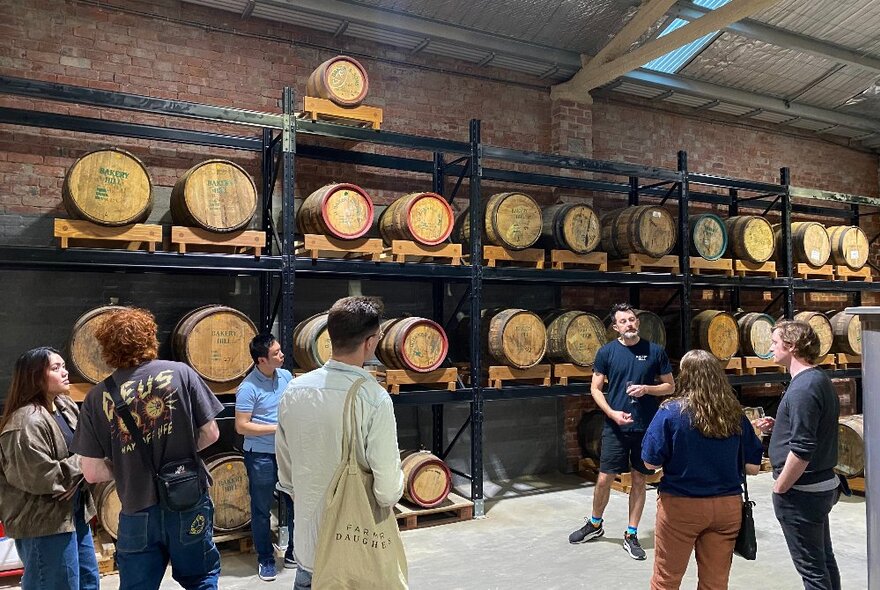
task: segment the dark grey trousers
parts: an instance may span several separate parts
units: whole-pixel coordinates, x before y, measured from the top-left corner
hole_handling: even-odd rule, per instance
[[[840,590],[841,586],[839,571],[833,551],[831,539],[828,515],[839,497],[839,491],[836,489],[831,491],[814,493],[791,490],[784,494],[773,494],[774,511],[783,531],[795,568],[802,577],[805,590]]]

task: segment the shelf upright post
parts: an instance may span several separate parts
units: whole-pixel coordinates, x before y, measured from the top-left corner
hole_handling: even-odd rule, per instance
[[[730,199],[728,207],[728,218],[736,216],[739,214],[738,191],[734,187],[728,190]],[[730,288],[731,302],[731,307],[734,314],[740,307],[741,302],[740,293],[740,289],[737,285]],[[731,248],[730,236],[728,236],[728,249]]]
[[[266,234],[266,255],[272,255],[272,242],[270,230],[271,226],[272,194],[273,189],[271,182],[273,169],[272,130],[264,127],[262,135],[262,160],[261,164],[263,205],[262,210],[262,227]],[[260,330],[267,332],[271,330],[272,312],[271,298],[272,286],[272,277],[270,273],[261,273],[259,278],[260,284]]]
[[[445,165],[444,154],[441,152],[434,152],[433,157],[433,168],[432,191],[437,194],[445,197]]]
[[[440,458],[444,450],[444,404],[432,404],[432,453]],[[432,189],[434,193],[445,197],[445,164],[443,152],[433,152],[433,168]],[[435,279],[432,283],[432,292],[434,319],[441,326],[445,325],[443,303],[444,299],[445,283]]]
[[[679,186],[679,218],[678,229],[680,246],[680,269],[682,280],[681,287],[681,306],[680,321],[681,325],[682,351],[688,351],[691,347],[690,335],[691,315],[691,285],[692,279],[690,271],[689,252],[690,239],[689,234],[689,188],[687,152],[682,150],[677,154],[677,168],[680,175]]]
[[[634,176],[630,176],[629,179],[628,205],[632,207],[639,205],[639,178]],[[640,308],[640,288],[635,285],[629,286],[629,298],[628,303],[636,308]]]
[[[283,233],[281,241],[281,317],[279,335],[282,351],[285,357],[285,367],[291,369],[293,365],[294,292],[295,276],[294,235],[295,229],[294,206],[296,133],[296,121],[294,113],[294,94],[292,88],[285,87],[283,93],[282,166],[282,227]]]
[[[858,414],[863,414],[863,378],[857,378],[852,380],[855,388],[855,412]],[[850,219],[851,225],[860,226],[860,208],[858,204],[851,204],[852,215]],[[861,307],[863,303],[862,291],[854,291],[852,307]]]
[[[471,281],[470,316],[470,353],[472,394],[470,430],[471,438],[471,494],[474,505],[474,517],[484,517],[482,438],[483,416],[483,403],[481,344],[482,268],[482,226],[484,214],[480,191],[480,181],[482,173],[481,153],[482,153],[480,120],[472,119],[470,123],[470,173],[469,182],[470,228]]]
[[[792,319],[794,312],[794,299],[793,256],[791,238],[792,208],[790,190],[790,169],[784,166],[780,171],[780,184],[783,185],[781,233],[782,241],[782,256],[783,268],[787,282],[785,293],[784,312],[786,319]]]

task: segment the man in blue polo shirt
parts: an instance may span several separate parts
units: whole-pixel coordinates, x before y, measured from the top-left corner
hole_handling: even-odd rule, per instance
[[[244,436],[244,458],[248,476],[251,505],[251,525],[254,544],[258,557],[258,575],[261,580],[270,581],[276,579],[276,567],[270,527],[270,510],[278,478],[278,471],[275,453],[275,435],[277,427],[277,408],[281,396],[292,377],[290,372],[282,368],[284,358],[280,344],[272,334],[258,334],[250,343],[250,352],[256,366],[241,383],[236,396],[235,417],[235,431]],[[293,506],[290,497],[282,493],[287,509],[287,524],[289,535],[284,561],[284,568],[296,568],[296,562],[293,555]]]

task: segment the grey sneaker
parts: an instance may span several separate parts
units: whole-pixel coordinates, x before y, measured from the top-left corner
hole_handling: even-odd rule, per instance
[[[597,526],[592,524],[591,518],[585,518],[586,524],[582,527],[569,535],[569,542],[573,544],[578,544],[586,542],[604,535],[604,530],[602,522]]]
[[[286,569],[295,569],[298,567],[297,562],[292,552],[287,552],[284,556],[284,562],[283,567]]]
[[[646,560],[646,554],[640,544],[636,535],[631,535],[625,532],[624,536],[623,547],[631,557],[636,560]]]

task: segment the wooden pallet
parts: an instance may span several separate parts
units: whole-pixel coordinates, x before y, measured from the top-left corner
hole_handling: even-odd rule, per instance
[[[505,381],[525,381],[534,382],[539,385],[547,386],[551,386],[552,365],[539,365],[526,369],[519,369],[507,366],[490,366],[488,369],[488,387],[501,389],[504,385]]]
[[[450,492],[446,499],[439,505],[433,508],[421,508],[402,501],[397,503],[394,510],[400,530],[403,531],[469,520],[473,520],[473,502],[466,499],[454,493]]]
[[[837,368],[837,359],[835,354],[829,353],[822,358],[817,361],[816,365],[826,369],[830,369],[832,370]]]
[[[123,248],[127,250],[140,250],[145,248],[150,252],[155,252],[157,245],[162,243],[162,226],[153,224],[133,224],[115,227],[100,226],[87,221],[55,218],[54,223],[54,237],[60,238],[60,248],[65,249],[72,245],[80,247],[103,248]],[[69,244],[72,239],[77,244]]]
[[[303,112],[299,114],[299,118],[307,118],[313,121],[319,120],[371,128],[379,131],[383,120],[383,109],[379,107],[372,107],[363,105],[354,107],[342,107],[329,100],[317,97],[305,96]]]
[[[243,230],[227,233],[212,232],[199,228],[180,226],[171,226],[171,246],[183,255],[188,251],[213,252],[222,253],[243,254],[251,251],[255,257],[259,258],[266,243],[266,235],[264,231],[250,230]]]
[[[425,373],[420,373],[410,370],[388,369],[383,373],[381,372],[377,373],[377,377],[384,377],[384,387],[392,394],[400,394],[400,385],[439,385],[441,389],[445,389],[449,391],[455,391],[457,388],[458,376],[458,370],[454,367],[439,369]]]
[[[862,363],[862,355],[851,355],[843,353],[837,353],[836,358],[836,364],[839,369],[845,369],[861,367]]]
[[[574,266],[583,267],[600,271],[608,271],[608,266],[607,253],[603,252],[592,252],[585,254],[580,254],[567,250],[555,250],[550,250],[551,269],[564,270],[567,266]]]
[[[811,266],[805,263],[797,263],[793,271],[794,277],[804,279],[815,279],[834,280],[835,277],[834,266],[827,264],[817,268]]]
[[[721,275],[730,277],[734,276],[734,267],[732,259],[725,259],[709,260],[699,257],[690,257],[690,270],[693,275]]]
[[[591,367],[583,367],[569,363],[553,364],[553,377],[559,385],[568,385],[570,380],[591,380],[593,373]]]
[[[579,474],[583,477],[591,481],[598,481],[599,465],[594,459],[588,458],[579,460]],[[629,494],[632,487],[632,479],[631,474],[627,472],[615,476],[611,488]],[[646,476],[648,485],[659,483],[662,478],[662,470],[657,470],[653,475]]]
[[[295,254],[300,255],[305,255],[313,259],[324,258],[368,258],[372,261],[380,261],[384,248],[381,238],[360,238],[352,240],[342,240],[334,237],[317,234],[305,234],[302,241],[294,242]]]
[[[658,258],[654,258],[646,255],[638,254],[630,254],[626,259],[609,261],[608,265],[608,269],[612,271],[627,272],[667,272],[671,274],[679,274],[679,259],[677,256],[669,255]]]
[[[744,375],[755,375],[761,373],[777,373],[784,372],[785,368],[775,362],[771,359],[765,359],[755,356],[748,356],[744,357],[741,357]]]
[[[216,535],[212,538],[219,551],[226,553],[240,553],[244,554],[254,552],[252,533],[250,529],[246,528],[247,529]]]
[[[392,240],[391,246],[384,249],[382,259],[388,261],[392,260],[399,263],[404,263],[409,261],[437,263],[437,259],[449,259],[448,265],[459,266],[462,260],[462,245],[449,243],[430,246],[407,240]]]
[[[744,375],[744,369],[743,362],[741,357],[733,357],[725,361],[720,361],[722,368],[726,374],[733,375]]]
[[[850,488],[853,493],[862,496],[866,495],[866,481],[864,477],[854,477],[852,478],[848,478],[847,482]]]
[[[115,558],[116,554],[116,547],[113,538],[102,528],[95,531],[93,535],[93,539],[98,567],[99,576],[118,573],[118,570]]]
[[[739,277],[752,276],[765,276],[771,278],[778,278],[778,273],[775,262],[769,261],[762,263],[756,263],[748,261],[734,259],[733,264],[734,274]]]
[[[845,281],[856,280],[868,282],[873,282],[873,275],[870,267],[866,265],[862,268],[858,270],[854,270],[844,265],[834,266],[835,279]]]
[[[486,266],[491,267],[496,267],[498,262],[502,262],[514,264],[521,264],[538,269],[543,269],[545,266],[545,250],[532,248],[521,250],[509,250],[499,246],[487,245],[483,247],[483,256]]]

